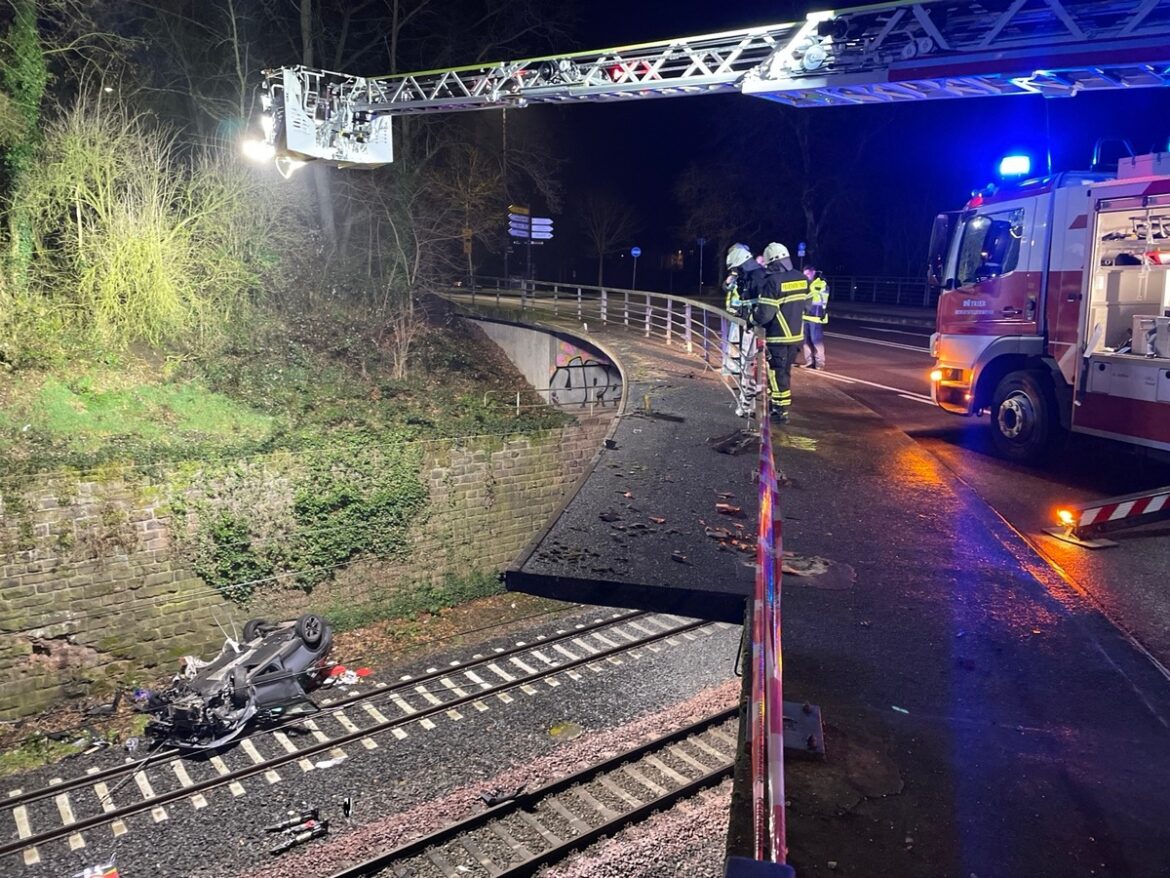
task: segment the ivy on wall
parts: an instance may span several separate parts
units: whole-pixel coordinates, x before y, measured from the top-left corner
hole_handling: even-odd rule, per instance
[[[185,498],[172,503],[171,513],[186,535],[181,541],[197,573],[229,599],[244,604],[257,592],[291,588],[305,591],[333,576],[338,568],[359,557],[394,559],[407,556],[409,530],[425,511],[429,492],[420,474],[421,446],[393,436],[374,445],[342,444],[269,457],[263,470],[237,465],[202,469],[176,494]]]

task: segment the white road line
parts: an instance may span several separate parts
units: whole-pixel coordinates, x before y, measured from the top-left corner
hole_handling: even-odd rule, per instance
[[[932,406],[936,405],[931,398],[917,395],[912,395],[908,393],[900,393],[898,397]]]
[[[844,339],[881,346],[890,347],[917,352],[929,356],[929,349],[923,347],[888,341],[861,337],[831,332],[825,332],[826,336]]]
[[[803,370],[826,378],[848,384],[860,384],[893,392],[901,396],[913,397],[920,401],[928,402],[933,405],[933,401],[929,396],[911,391],[861,379],[854,378],[823,370]]]

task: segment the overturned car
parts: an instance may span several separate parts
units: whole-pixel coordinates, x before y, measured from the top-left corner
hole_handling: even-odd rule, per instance
[[[240,643],[228,638],[218,656],[209,662],[187,656],[182,669],[165,691],[151,695],[143,711],[154,715],[145,732],[163,744],[183,749],[205,749],[218,747],[239,735],[250,721],[276,718],[292,707],[302,703],[316,709],[308,695],[325,681],[330,668],[327,658],[332,645],[332,630],[322,617],[307,613],[294,621],[271,623],[261,619],[250,620],[244,627]]]

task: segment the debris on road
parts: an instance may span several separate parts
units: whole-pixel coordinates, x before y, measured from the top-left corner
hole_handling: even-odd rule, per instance
[[[515,799],[523,792],[527,785],[524,783],[511,792],[505,792],[499,789],[495,789],[485,792],[479,794],[479,797],[487,807],[493,807]]]

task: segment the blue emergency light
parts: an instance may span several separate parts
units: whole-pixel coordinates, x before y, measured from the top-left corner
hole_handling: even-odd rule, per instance
[[[1008,155],[1001,159],[998,170],[1000,178],[1024,177],[1031,173],[1031,160],[1030,156],[1022,154],[1016,154],[1012,155]]]

